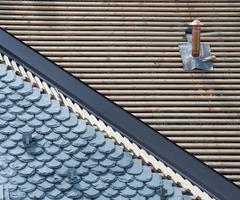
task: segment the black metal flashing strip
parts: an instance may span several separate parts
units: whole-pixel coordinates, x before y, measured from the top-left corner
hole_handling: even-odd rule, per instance
[[[9,57],[25,67],[30,71],[38,76],[48,83],[54,86],[65,95],[105,122],[135,143],[150,153],[184,177],[193,183],[216,199],[221,200],[233,200],[240,199],[240,189],[235,185],[224,177],[216,172],[189,153],[184,150],[150,127],[96,91],[74,77],[69,73],[63,70],[58,66],[4,30],[0,28],[0,50]]]

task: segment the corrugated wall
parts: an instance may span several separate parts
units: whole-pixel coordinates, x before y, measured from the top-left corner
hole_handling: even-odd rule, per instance
[[[240,73],[240,0],[213,0],[204,1],[192,0],[186,1],[142,0],[62,1],[2,1],[0,3],[0,25],[16,36],[54,61],[65,69],[92,86],[141,119],[201,159],[231,180],[240,185]],[[213,72],[189,72],[183,71],[177,45],[181,42],[188,23],[197,17],[205,23],[203,30],[202,40],[211,44],[212,51],[217,57]]]

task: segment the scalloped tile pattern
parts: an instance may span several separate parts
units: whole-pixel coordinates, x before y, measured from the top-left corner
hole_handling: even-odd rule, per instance
[[[29,83],[24,81],[11,70],[8,70],[5,65],[0,64],[0,108],[1,113],[0,118],[0,195],[1,199],[23,200],[30,199],[55,199],[104,199],[152,199],[187,200],[191,197],[182,194],[180,188],[174,186],[170,180],[163,180],[158,173],[152,172],[149,167],[143,164],[140,159],[135,158],[121,146],[115,144],[113,140],[104,137],[103,133],[97,131],[83,120],[79,119],[64,106],[61,106],[58,101],[50,99],[49,95],[45,94],[41,94],[38,88],[32,87]]]

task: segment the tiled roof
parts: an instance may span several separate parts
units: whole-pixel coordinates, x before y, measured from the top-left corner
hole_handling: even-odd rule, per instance
[[[222,174],[230,180],[240,185],[240,139],[239,135],[240,127],[240,111],[239,107],[240,101],[239,79],[240,75],[240,45],[239,28],[240,4],[239,0],[181,0],[177,1],[169,0],[88,0],[28,1],[0,0],[0,26],[4,28],[58,64],[66,70],[90,85],[151,126]],[[182,40],[189,22],[193,21],[196,17],[204,23],[202,35],[202,41],[209,43],[212,51],[218,58],[214,63],[214,70],[206,73],[199,71],[183,71],[178,45]]]
[[[103,133],[97,130],[92,126],[87,124],[84,120],[80,119],[66,107],[60,104],[59,101],[51,99],[49,95],[45,93],[41,93],[37,87],[33,87],[31,83],[23,80],[11,70],[7,69],[5,65],[0,64],[0,169],[0,199],[11,199],[15,200],[28,199],[119,199],[150,199],[189,200],[190,196],[183,195],[180,188],[174,185],[172,181],[161,177],[159,173],[150,171],[152,170],[140,160],[136,158],[127,151],[121,146],[115,144],[113,139],[105,138]]]

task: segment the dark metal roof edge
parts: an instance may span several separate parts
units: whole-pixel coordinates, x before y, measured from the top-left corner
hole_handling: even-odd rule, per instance
[[[7,32],[4,29],[0,28],[0,47],[1,51],[11,58],[19,63],[51,85],[53,85],[61,91],[65,95],[74,101],[78,103],[87,110],[122,134],[153,155],[171,168],[209,194],[215,198],[221,200],[229,200],[238,199],[240,196],[240,189],[234,184],[186,151],[172,142],[168,139],[120,107],[78,79],[74,77],[69,73],[63,70],[53,62],[48,59]]]

